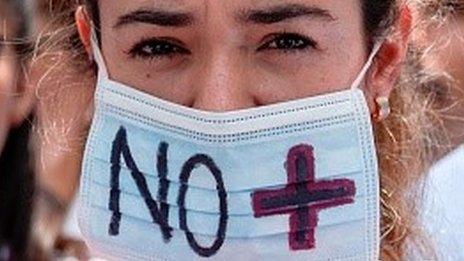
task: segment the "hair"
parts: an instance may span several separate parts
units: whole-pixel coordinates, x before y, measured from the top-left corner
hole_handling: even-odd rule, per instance
[[[7,247],[10,251],[12,260],[25,260],[29,241],[30,220],[32,211],[32,201],[34,189],[34,177],[31,167],[31,159],[29,151],[29,134],[32,126],[30,120],[26,120],[20,127],[11,130],[7,138],[5,146],[0,154],[0,247]],[[4,5],[11,10],[14,21],[10,21],[18,28],[14,34],[15,39],[20,39],[27,36],[28,29],[28,25],[23,1],[17,0],[1,0]],[[21,60],[25,45],[16,43],[17,59]],[[22,70],[22,66],[18,66],[17,70]]]
[[[435,149],[440,139],[434,126],[435,119],[433,111],[430,87],[432,80],[422,70],[418,53],[414,47],[410,46],[403,70],[398,80],[391,96],[392,113],[389,118],[382,122],[374,124],[376,145],[379,162],[381,186],[381,260],[403,260],[408,256],[412,248],[415,254],[429,258],[434,255],[434,251],[430,247],[423,233],[418,219],[423,192],[423,184],[428,169],[432,162]],[[86,6],[94,25],[98,28],[100,24],[98,0],[81,0],[78,4],[70,1],[50,0],[55,6],[49,5],[48,12],[52,13],[55,18],[55,26],[51,25],[51,33],[47,36],[56,39],[46,41],[44,50],[49,53],[54,50],[65,50],[71,54],[72,64],[78,72],[96,69],[95,64],[88,60],[83,46],[80,41],[74,25],[74,13],[77,6],[82,4]],[[366,46],[371,47],[376,42],[388,36],[393,32],[399,9],[405,0],[360,0],[364,17],[366,41]]]
[[[432,17],[432,20],[442,22],[448,19],[450,15],[459,13],[464,11],[464,0],[413,0],[412,2],[416,5],[419,11],[424,15],[428,17]]]

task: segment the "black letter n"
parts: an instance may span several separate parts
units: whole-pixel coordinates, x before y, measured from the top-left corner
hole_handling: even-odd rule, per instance
[[[115,236],[119,234],[119,230],[121,217],[120,206],[120,193],[119,178],[121,170],[120,160],[122,155],[125,162],[131,173],[131,175],[136,184],[140,194],[144,200],[152,218],[153,222],[159,225],[163,235],[164,240],[168,241],[171,237],[171,229],[168,224],[168,219],[169,207],[166,203],[167,192],[169,183],[166,179],[167,173],[167,160],[166,162],[167,147],[167,143],[161,143],[158,152],[158,173],[160,180],[160,185],[158,199],[161,201],[159,210],[157,203],[153,198],[148,188],[147,183],[145,178],[136,165],[127,142],[127,136],[125,128],[121,127],[116,135],[112,145],[111,160],[111,186],[109,208],[113,213],[109,226],[109,234]]]

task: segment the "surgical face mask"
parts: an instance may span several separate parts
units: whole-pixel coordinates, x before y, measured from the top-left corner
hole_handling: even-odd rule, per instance
[[[226,260],[379,260],[379,183],[377,162],[369,111],[362,91],[358,88],[378,48],[373,52],[352,88],[339,92],[250,109],[221,113],[196,110],[162,100],[110,79],[98,47],[94,44],[95,58],[100,68],[95,96],[95,112],[86,147],[82,172],[80,196],[80,225],[87,243],[95,255],[111,259],[154,260],[190,260],[201,259]]]

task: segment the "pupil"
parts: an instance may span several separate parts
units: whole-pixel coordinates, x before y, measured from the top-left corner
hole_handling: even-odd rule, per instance
[[[278,41],[279,48],[286,49],[296,49],[304,47],[304,43],[301,39],[289,38],[283,38]]]
[[[166,54],[171,53],[175,50],[173,48],[170,44],[164,43],[154,45],[146,46],[144,51],[150,54]]]

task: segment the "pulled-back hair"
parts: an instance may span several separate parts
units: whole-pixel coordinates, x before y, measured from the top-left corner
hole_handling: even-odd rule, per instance
[[[389,118],[382,122],[374,124],[376,145],[379,160],[381,187],[381,230],[382,234],[381,249],[381,260],[402,260],[406,258],[409,252],[408,247],[414,248],[414,253],[430,258],[433,253],[421,231],[418,219],[423,192],[422,186],[427,170],[432,162],[433,157],[438,140],[434,126],[434,115],[431,107],[430,90],[431,79],[422,72],[417,50],[410,46],[403,70],[391,95],[392,112]],[[95,26],[100,26],[98,0],[83,0],[76,4],[69,1],[47,0],[56,4],[47,6],[50,17],[54,17],[56,23],[51,23],[49,37],[56,39],[46,43],[41,49],[48,53],[55,51],[59,52],[65,50],[70,53],[72,61],[64,61],[73,64],[78,72],[85,70],[96,70],[95,64],[89,61],[84,48],[79,39],[74,23],[74,15],[77,5],[84,4]],[[406,3],[401,0],[360,0],[364,17],[366,45],[368,49],[376,42],[390,35],[394,30],[395,23],[401,5]]]

